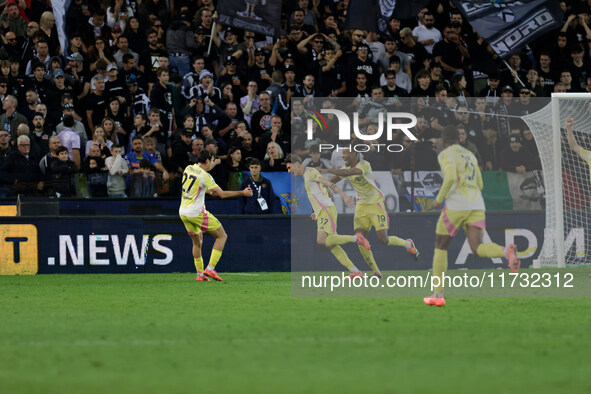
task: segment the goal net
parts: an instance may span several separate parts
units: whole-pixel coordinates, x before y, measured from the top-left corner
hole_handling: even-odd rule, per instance
[[[591,209],[589,205],[591,198],[590,164],[569,147],[565,125],[567,118],[573,118],[573,133],[578,144],[582,149],[591,150],[591,94],[577,93],[553,93],[551,103],[537,112],[522,117],[530,129],[537,143],[542,165],[546,195],[546,215],[544,241],[538,260],[541,267],[591,264],[588,248],[591,241]]]

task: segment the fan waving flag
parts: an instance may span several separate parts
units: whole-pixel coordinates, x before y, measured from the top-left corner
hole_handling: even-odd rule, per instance
[[[359,29],[367,31],[380,32],[384,33],[387,32],[387,27],[397,2],[396,0],[350,0],[347,12],[347,17],[345,25],[345,29]]]
[[[220,0],[218,3],[217,12],[219,16],[219,23],[241,29],[273,37],[278,37],[280,33],[281,9],[281,1],[271,0]]]
[[[557,0],[511,0],[491,2],[479,1],[451,0],[480,36],[489,43],[492,48],[501,58],[506,59],[539,36],[562,25],[563,13]]]

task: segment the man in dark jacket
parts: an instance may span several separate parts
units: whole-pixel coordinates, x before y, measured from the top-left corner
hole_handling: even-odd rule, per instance
[[[510,136],[509,143],[509,147],[504,150],[501,157],[501,169],[505,171],[521,173],[525,173],[527,171],[532,169],[534,160],[530,151],[522,147],[520,136],[514,134]]]
[[[38,158],[34,157],[30,154],[30,140],[28,136],[22,135],[17,138],[17,150],[10,153],[0,168],[0,179],[3,184],[13,187],[11,191],[14,195],[20,193],[29,194],[33,193],[37,190],[42,190],[43,186],[40,175],[39,162]]]
[[[238,201],[240,212],[244,214],[270,214],[273,212],[275,196],[271,182],[260,175],[261,165],[258,159],[253,158],[250,162],[249,169],[251,173],[250,177],[244,179],[241,185],[241,189],[250,186],[253,191],[253,195],[250,197],[239,197]]]

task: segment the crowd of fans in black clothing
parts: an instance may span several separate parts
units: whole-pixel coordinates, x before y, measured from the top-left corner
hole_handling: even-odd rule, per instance
[[[551,92],[591,92],[589,57],[591,1],[561,1],[566,17],[562,28],[530,44],[525,50],[510,57],[505,65],[447,0],[434,0],[412,20],[390,20],[387,35],[360,30],[344,30],[347,0],[284,0],[281,36],[268,37],[216,23],[215,0],[73,0],[64,16],[65,47],[61,47],[54,17],[50,5],[40,0],[8,1],[0,20],[1,43],[0,54],[0,197],[24,193],[58,193],[63,196],[142,197],[180,194],[181,174],[203,149],[218,155],[212,175],[221,188],[238,189],[248,180],[245,174],[253,158],[263,171],[285,171],[283,157],[292,151],[307,159],[306,165],[323,167],[343,165],[337,153],[321,153],[319,145],[332,139],[314,124],[314,139],[307,139],[308,109],[336,107],[338,97],[353,97],[361,116],[360,126],[365,134],[377,133],[380,112],[407,109],[417,116],[416,143],[401,132],[385,143],[396,143],[405,147],[402,153],[383,155],[373,149],[363,153],[375,170],[398,172],[413,170],[438,170],[437,153],[441,148],[439,136],[443,126],[458,125],[462,145],[475,153],[483,170],[527,171],[540,168],[539,155],[530,129],[517,117],[540,109],[536,97],[549,97]]]

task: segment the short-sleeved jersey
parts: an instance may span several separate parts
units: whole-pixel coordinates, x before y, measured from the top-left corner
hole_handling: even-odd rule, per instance
[[[589,166],[591,173],[591,151],[585,150],[587,149],[580,148],[579,151],[579,155],[582,159],[586,161]]]
[[[483,186],[482,177],[477,160],[472,152],[456,144],[454,144],[443,150],[438,156],[439,163],[444,176],[444,182],[452,180],[453,182],[447,191],[444,196],[438,196],[438,200],[446,199],[446,205],[448,209],[460,211],[475,210],[484,210],[485,206],[481,191]],[[443,187],[440,193],[444,192]]]
[[[359,168],[362,172],[362,174],[349,176],[345,178],[350,182],[357,194],[357,203],[362,204],[371,204],[382,203],[384,200],[384,196],[377,186],[373,174],[370,163],[365,160],[361,160],[354,168]],[[344,168],[346,169],[351,168],[346,166]]]
[[[322,175],[315,168],[307,167],[304,172],[303,176],[305,184],[305,188],[311,204],[314,210],[314,214],[317,216],[322,209],[334,205],[325,186],[318,181]]]
[[[58,135],[58,136],[63,147],[64,145],[68,150],[68,155],[70,160],[74,160],[73,157],[73,149],[77,149],[80,150],[80,136],[76,132],[69,128],[64,128]]]
[[[179,210],[180,215],[188,217],[196,217],[205,212],[205,205],[204,201],[206,192],[218,186],[211,175],[197,164],[193,164],[185,168],[182,181],[182,193],[181,204]]]

